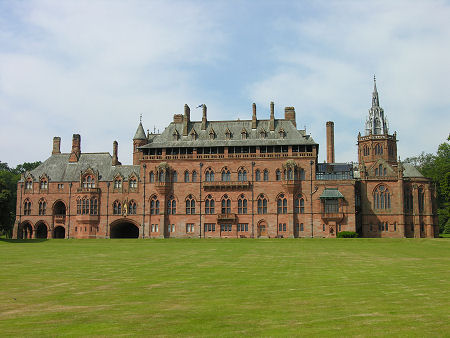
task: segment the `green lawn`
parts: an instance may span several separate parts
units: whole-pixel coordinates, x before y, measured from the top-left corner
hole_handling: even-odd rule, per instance
[[[267,336],[316,335],[450,336],[450,239],[437,239],[311,239],[231,240],[96,240],[0,241],[0,256],[3,264],[0,276],[0,332],[2,336],[111,335],[192,335],[212,336],[261,335]]]

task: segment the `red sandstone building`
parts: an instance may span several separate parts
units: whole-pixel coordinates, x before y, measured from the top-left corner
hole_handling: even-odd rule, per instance
[[[81,137],[74,134],[71,153],[60,153],[60,137],[54,137],[52,155],[36,169],[24,174],[18,185],[17,216],[14,231],[14,238],[109,238],[132,237],[152,238],[189,237],[333,237],[340,231],[356,231],[363,237],[436,237],[438,232],[434,191],[429,179],[425,178],[412,165],[398,161],[396,133],[390,135],[383,109],[379,105],[378,92],[375,84],[364,136],[358,134],[358,151],[359,165],[334,163],[334,123],[327,121],[327,163],[317,163],[319,146],[305,131],[297,129],[294,107],[286,107],[284,119],[274,119],[274,104],[270,103],[270,119],[258,120],[254,103],[252,120],[222,121],[208,121],[205,104],[201,121],[191,121],[189,106],[185,105],[183,115],[177,114],[161,134],[145,134],[141,122],[133,139],[133,165],[123,165],[118,161],[117,142],[113,142],[113,153],[81,153]]]

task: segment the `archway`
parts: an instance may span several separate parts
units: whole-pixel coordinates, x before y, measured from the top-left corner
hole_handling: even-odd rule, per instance
[[[28,222],[23,222],[18,228],[17,238],[20,239],[32,239],[33,229],[30,223]]]
[[[257,228],[257,237],[267,237],[267,223],[264,221],[262,221],[258,223]]]
[[[56,226],[54,230],[53,238],[59,238],[57,239],[65,238],[65,228],[61,226]]]
[[[121,220],[123,221],[118,221],[114,223],[110,226],[110,238],[138,238],[139,236],[139,229],[135,224],[131,222],[126,220]]]
[[[65,204],[61,201],[60,200],[56,202],[53,207],[54,213],[54,215],[65,215],[66,213],[66,208]]]
[[[35,238],[37,238],[46,239],[48,235],[48,230],[46,224],[42,222],[41,222],[37,225],[36,230]]]

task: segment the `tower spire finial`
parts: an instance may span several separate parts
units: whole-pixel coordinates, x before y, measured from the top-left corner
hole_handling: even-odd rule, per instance
[[[142,122],[142,114],[140,114],[140,118],[139,119],[141,124]]]

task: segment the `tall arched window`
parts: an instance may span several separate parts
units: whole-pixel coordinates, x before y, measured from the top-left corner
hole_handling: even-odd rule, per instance
[[[247,214],[247,200],[243,194],[239,196],[238,203],[238,214]]]
[[[186,200],[186,214],[195,214],[195,201],[192,195],[189,195]]]
[[[423,187],[419,187],[418,190],[418,199],[419,213],[423,213],[424,209],[424,191]]]
[[[167,213],[170,214],[176,214],[176,201],[174,197],[170,197],[167,203]]]
[[[163,170],[162,169],[159,173],[158,180],[160,182],[165,182],[165,174]]]
[[[379,185],[374,192],[374,209],[390,209],[391,207],[390,197],[390,193],[388,189],[383,185]]]
[[[78,197],[77,200],[77,214],[81,214],[82,210],[82,201],[80,197]]]
[[[155,180],[155,175],[153,171],[150,171],[149,177],[150,183],[153,183]]]
[[[208,168],[205,172],[205,181],[208,182],[213,182],[214,180],[214,171],[210,168]]]
[[[32,185],[33,183],[31,179],[27,179],[27,181],[25,183],[25,189],[29,190],[32,189]]]
[[[276,172],[276,181],[280,181],[281,179],[281,173],[279,169],[277,169]]]
[[[405,210],[408,211],[412,211],[413,209],[413,201],[412,190],[409,188],[408,187],[405,191],[404,196],[404,202]]]
[[[261,174],[259,169],[258,168],[255,172],[255,181],[260,181],[261,179]]]
[[[116,178],[114,181],[114,189],[121,189],[122,187],[122,179],[120,178]]]
[[[94,197],[89,200],[89,214],[93,215],[97,215],[98,213],[98,201],[96,197]]]
[[[277,202],[277,213],[280,214],[286,214],[287,212],[287,200],[284,194],[282,194],[278,197]]]
[[[27,199],[24,202],[24,215],[31,215],[31,201]]]
[[[137,180],[134,176],[133,178],[130,178],[129,181],[129,188],[132,189],[136,189],[137,187]]]
[[[177,171],[173,171],[172,174],[172,182],[177,182]]]
[[[46,213],[46,201],[43,199],[42,198],[39,202],[39,215],[45,215]]]
[[[231,201],[227,195],[224,195],[221,202],[221,212],[222,214],[226,214],[231,213]]]
[[[264,195],[260,194],[257,200],[257,208],[258,214],[267,214],[267,200]]]
[[[245,169],[241,168],[240,170],[239,168],[238,175],[238,181],[243,182],[247,181],[247,171]]]
[[[383,153],[383,148],[380,144],[376,144],[375,147],[375,155],[382,155]]]
[[[287,179],[289,180],[293,180],[294,176],[293,178],[293,170],[290,168],[288,168],[287,173]]]
[[[263,172],[263,177],[264,181],[268,181],[269,179],[269,173],[267,169],[266,168]]]
[[[150,214],[153,215],[158,215],[159,213],[160,202],[159,201],[156,196],[153,196],[150,201]]]
[[[205,214],[214,214],[215,210],[215,204],[214,200],[211,195],[208,195],[205,200]]]
[[[83,187],[86,188],[95,188],[95,180],[93,176],[91,175],[86,175],[83,180]]]
[[[228,168],[224,168],[222,171],[221,176],[222,181],[226,182],[231,180],[231,174],[229,169]]]
[[[113,207],[113,214],[116,215],[120,215],[122,212],[122,206],[120,202],[121,201],[116,200],[115,202],[114,200]]]
[[[302,196],[298,194],[294,202],[294,212],[297,214],[303,214],[304,212],[304,200]]]
[[[184,182],[187,182],[185,183],[189,182],[189,173],[190,172],[186,171],[184,173]]]
[[[133,215],[137,213],[137,206],[136,202],[132,200],[132,201],[129,202],[129,206],[128,211],[129,214]]]
[[[192,182],[196,182],[197,180],[197,172],[194,170],[192,173]]]
[[[42,180],[41,178],[40,185],[40,189],[48,189],[48,182],[44,177]]]

